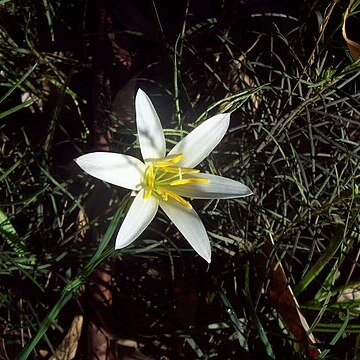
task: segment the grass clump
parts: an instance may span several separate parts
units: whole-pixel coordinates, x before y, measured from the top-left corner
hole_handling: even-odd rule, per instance
[[[228,0],[220,4],[176,6],[177,16],[163,5],[128,6],[127,23],[115,5],[105,8],[112,21],[96,29],[91,20],[96,9],[80,1],[75,7],[54,1],[20,6],[12,2],[0,2],[0,16],[8,21],[0,27],[0,135],[1,139],[0,192],[0,265],[0,331],[4,346],[1,355],[6,358],[48,358],[57,353],[76,313],[83,315],[86,323],[96,322],[112,345],[109,357],[120,357],[125,349],[113,344],[124,339],[136,343],[132,348],[150,357],[231,359],[236,358],[357,358],[359,351],[359,184],[359,61],[350,57],[340,35],[342,7],[334,1],[328,8],[315,1],[310,4],[296,0],[293,10],[290,6],[242,4]],[[230,130],[216,151],[203,164],[202,170],[243,181],[254,191],[254,198],[193,203],[203,220],[212,243],[213,259],[209,269],[190,249],[162,214],[132,247],[114,252],[111,242],[130,200],[122,192],[98,183],[78,171],[71,161],[90,146],[131,154],[137,154],[131,96],[139,85],[152,96],[163,122],[170,145],[215,112],[232,112]],[[91,306],[103,268],[110,278],[104,286],[112,295],[112,304],[107,308]],[[114,61],[100,64],[91,48],[98,41],[109,41]],[[88,328],[84,325],[76,343],[78,358],[86,356]],[[100,73],[107,85],[98,92]],[[101,107],[95,92],[105,94]],[[100,133],[106,141],[93,141],[94,135]],[[83,20],[81,29],[75,19],[79,14]],[[93,73],[93,95],[88,91]],[[76,31],[82,34],[74,42],[72,37]],[[300,321],[299,311],[308,324]]]

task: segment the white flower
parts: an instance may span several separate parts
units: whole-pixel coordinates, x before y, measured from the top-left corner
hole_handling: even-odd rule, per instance
[[[95,152],[81,156],[75,160],[80,167],[90,175],[115,185],[135,191],[137,194],[121,226],[116,239],[115,249],[119,249],[127,246],[140,236],[156,215],[159,205],[166,214],[187,240],[197,253],[210,263],[211,257],[210,243],[204,226],[198,215],[191,205],[184,197],[202,199],[221,199],[241,197],[251,195],[251,191],[245,184],[223,177],[200,172],[193,168],[204,160],[223,138],[229,126],[230,114],[221,114],[213,117],[204,122],[196,128],[171,149],[167,156],[164,134],[159,118],[149,98],[143,91],[139,89],[135,101],[137,130],[143,161],[128,155],[108,152]]]

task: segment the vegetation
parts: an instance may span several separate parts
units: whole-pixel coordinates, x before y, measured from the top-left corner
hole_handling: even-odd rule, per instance
[[[233,359],[358,359],[360,355],[359,314],[360,303],[359,260],[360,219],[359,190],[360,93],[358,88],[359,62],[352,57],[341,34],[342,17],[348,4],[340,1],[271,1],[175,2],[171,9],[165,1],[133,2],[101,2],[45,0],[41,2],[0,0],[0,194],[0,359],[89,359],[96,355],[102,359],[140,358]],[[251,198],[192,202],[204,222],[211,241],[213,254],[210,266],[195,253],[161,211],[141,238],[125,249],[114,251],[114,236],[132,199],[122,190],[88,177],[72,160],[91,150],[115,151],[139,156],[132,99],[139,86],[150,95],[159,113],[170,146],[199,123],[215,113],[232,112],[230,130],[218,147],[202,164],[202,170],[236,179],[248,185],[255,192]],[[359,1],[354,2],[352,10],[356,17]],[[108,350],[100,356],[99,344]]]

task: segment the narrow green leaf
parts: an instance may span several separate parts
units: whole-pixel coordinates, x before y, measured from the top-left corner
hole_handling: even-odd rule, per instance
[[[0,99],[0,103],[1,103],[17,88],[23,83],[30,74],[34,71],[37,66],[37,63],[36,63],[10,88]],[[2,5],[1,2],[0,5]],[[6,0],[4,1],[7,2]]]
[[[35,101],[30,99],[24,102],[13,107],[0,113],[0,119],[4,118],[12,114],[13,113],[20,111],[20,110],[29,106]]]
[[[5,213],[0,209],[0,234],[4,235],[5,240],[18,256],[24,256],[25,252],[25,244],[22,239],[18,236],[16,229],[13,226]]]
[[[309,284],[314,280],[325,266],[332,258],[338,249],[340,245],[343,240],[345,229],[345,225],[341,224],[337,224],[337,228],[335,232],[334,236],[330,243],[328,247],[323,254],[314,265],[307,273],[298,284],[294,290],[295,296],[298,296],[302,291],[306,289]]]
[[[18,161],[11,166],[8,170],[4,171],[0,168],[0,172],[3,174],[0,177],[0,182],[2,181],[12,172],[21,164],[22,159],[19,159]]]
[[[218,289],[217,290],[226,309],[226,311],[230,319],[235,331],[241,348],[248,352],[249,350],[248,344],[247,340],[244,335],[246,326],[242,324],[237,315],[232,305],[224,292],[221,288],[217,283],[215,277],[213,280],[216,285]]]
[[[259,336],[260,340],[262,343],[264,347],[266,353],[269,358],[274,359],[275,359],[275,355],[272,349],[272,347],[269,341],[265,331],[262,325],[254,307],[251,299],[249,283],[249,263],[246,264],[245,279],[245,293],[247,302],[247,306],[249,313],[249,318],[251,318],[254,324]]]
[[[98,265],[108,257],[112,255],[115,251],[113,248],[106,248],[110,241],[117,227],[127,202],[125,200],[113,217],[101,242],[99,247],[93,256],[76,277],[68,283],[62,291],[58,300],[41,324],[36,334],[26,345],[20,354],[18,355],[17,360],[23,360],[27,359],[37,344],[45,334],[52,323],[57,318],[64,306],[68,303],[79,288],[85,281],[87,277],[91,274]]]
[[[350,311],[347,311],[346,316],[343,323],[340,328],[339,328],[337,333],[336,333],[332,339],[329,344],[330,345],[332,346],[336,344],[338,340],[342,337],[350,319]],[[330,350],[328,349],[326,349],[320,354],[319,359],[325,359]]]

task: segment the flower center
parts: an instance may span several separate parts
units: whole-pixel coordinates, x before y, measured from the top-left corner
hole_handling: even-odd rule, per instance
[[[207,179],[191,177],[191,174],[199,173],[200,170],[173,166],[183,158],[183,154],[179,154],[160,159],[156,159],[146,167],[143,180],[143,185],[145,190],[144,199],[148,199],[152,195],[166,201],[170,198],[188,208],[192,208],[190,203],[176,193],[176,186],[194,183],[210,183]]]

